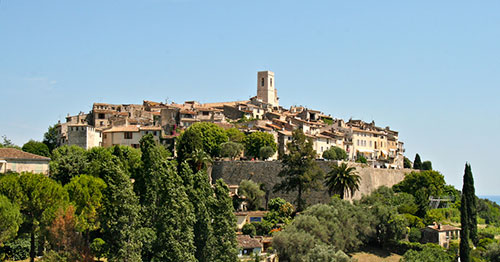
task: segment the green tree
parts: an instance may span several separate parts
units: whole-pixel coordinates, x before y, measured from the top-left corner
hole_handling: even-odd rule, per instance
[[[236,232],[236,219],[232,210],[232,202],[229,196],[229,189],[222,179],[216,180],[214,191],[216,197],[211,209],[211,215],[213,219],[212,223],[214,236],[215,241],[211,247],[212,249],[211,253],[213,262],[234,262],[238,261],[237,253],[238,253],[235,230]]]
[[[265,146],[260,148],[259,153],[260,159],[265,160],[266,160],[274,155],[276,151],[273,147],[269,146]]]
[[[420,217],[424,217],[429,207],[429,197],[433,196],[436,197],[442,196],[444,193],[445,181],[443,175],[436,171],[422,171],[420,172],[412,172],[406,175],[404,179],[399,183],[393,186],[393,190],[396,192],[403,192],[411,194],[415,197],[415,201],[419,208],[417,215]]]
[[[47,132],[44,133],[44,137],[42,142],[48,146],[49,152],[51,152],[56,148],[59,146],[58,143],[58,133],[56,125],[52,125],[54,126],[49,126]]]
[[[90,232],[100,228],[99,214],[103,213],[103,207],[104,197],[103,192],[107,186],[105,182],[101,179],[93,176],[85,175],[80,175],[71,179],[70,183],[66,184],[64,188],[68,193],[69,199],[75,207],[76,223],[77,230],[84,233],[87,246],[90,244]]]
[[[422,162],[420,157],[418,153],[417,153],[414,160],[413,165],[413,169],[421,170],[422,168]]]
[[[4,242],[8,241],[14,238],[17,234],[19,228],[22,222],[21,215],[19,208],[16,204],[11,203],[11,201],[5,196],[0,194],[0,247],[2,247]]]
[[[262,205],[263,197],[265,196],[265,192],[261,190],[258,184],[250,180],[242,180],[239,186],[239,190],[240,194],[246,197],[248,210],[255,210],[259,209]]]
[[[324,151],[322,157],[328,160],[346,160],[348,156],[346,151],[339,147],[334,146],[328,149],[329,150]]]
[[[422,164],[422,170],[432,170],[432,162],[430,161],[424,161]]]
[[[404,168],[408,168],[410,169],[412,168],[412,164],[410,160],[406,157],[404,157]]]
[[[477,235],[477,206],[474,186],[474,182],[470,164],[466,163],[464,175],[463,180],[463,184],[461,204],[460,208],[461,218],[460,251],[460,260],[466,262],[471,261],[470,252],[469,240],[471,240],[476,246],[479,242]]]
[[[29,141],[23,145],[22,150],[26,152],[42,156],[48,157],[50,156],[50,152],[49,149],[46,144],[32,140]]]
[[[82,148],[72,145],[74,146],[63,146],[56,149],[52,152],[52,156],[51,161],[49,164],[50,168],[50,177],[57,181],[61,182],[63,185],[68,183],[74,177],[86,173],[88,162],[86,156],[86,151]]]
[[[337,158],[336,152],[332,146],[331,148],[323,152],[322,156],[324,159],[331,160],[336,160]]]
[[[233,127],[226,130],[225,131],[226,134],[230,142],[241,143],[243,143],[245,138],[245,134],[237,129]]]
[[[336,198],[332,198],[332,202],[328,205],[322,204],[318,204],[310,207],[305,210],[280,232],[274,235],[272,242],[280,258],[287,261],[306,261],[304,257],[308,254],[309,250],[320,244],[332,246],[339,250],[350,251],[354,250],[367,241],[373,235],[374,231],[372,223],[373,219],[373,215],[363,206],[355,206],[346,201]]]
[[[141,154],[141,150],[128,146],[120,145],[116,145],[111,147],[107,148],[111,153],[112,155],[117,157],[121,161],[124,171],[130,176],[136,180],[136,175],[142,167]],[[162,153],[167,156],[171,156],[171,153],[165,149]]]
[[[363,156],[365,155],[359,154],[358,154],[355,162],[365,164],[367,163],[367,159]]]
[[[335,164],[331,165],[331,171],[327,175],[324,183],[328,190],[329,195],[338,194],[342,200],[345,196],[349,197],[354,195],[355,191],[359,190],[359,185],[361,180],[360,176],[356,174],[355,167],[350,167],[345,163],[341,163],[341,165]]]
[[[141,203],[144,217],[143,226],[154,234],[150,241],[143,251],[143,260],[148,261],[195,261],[194,255],[193,228],[195,221],[193,212],[193,208],[188,198],[183,180],[177,172],[175,164],[167,160],[164,154],[162,156],[162,147],[155,144],[152,136],[144,136],[141,140],[141,145],[143,168],[142,176],[140,180],[143,184],[141,191],[140,189]]]
[[[211,249],[215,240],[213,234],[211,208],[215,201],[214,192],[209,182],[208,176],[205,170],[194,173],[192,171],[187,164],[184,163],[181,174],[187,189],[189,199],[193,206],[193,211],[195,216],[194,231],[195,258],[196,258],[198,262],[210,262],[212,257]]]
[[[248,156],[256,158],[261,158],[260,151],[262,147],[268,146],[272,148],[274,152],[273,153],[277,151],[277,146],[273,135],[269,133],[262,132],[258,131],[260,132],[254,132],[248,135],[247,136],[244,141],[245,147],[245,154]]]
[[[108,261],[123,261],[128,262],[137,261],[141,261],[141,253],[142,245],[141,241],[140,214],[140,206],[136,195],[133,190],[131,181],[129,176],[121,169],[120,162],[116,157],[113,157],[101,163],[99,175],[106,182],[107,187],[104,191],[105,200],[104,205],[104,211],[101,215],[103,238],[107,244],[109,254]]]
[[[252,237],[256,235],[256,229],[254,224],[252,223],[245,223],[242,228],[242,232],[244,235],[248,235],[252,236]]]
[[[349,262],[351,261],[350,257],[340,250],[336,250],[333,246],[329,246],[324,244],[319,244],[321,245],[317,245],[309,251],[307,252],[306,256],[305,261],[324,262]]]
[[[201,169],[206,169],[213,161],[209,154],[202,150],[198,149],[197,149],[191,153],[189,157],[185,160],[193,166],[193,170],[198,171],[203,170]]]
[[[439,246],[435,245],[428,245],[424,247],[422,251],[408,250],[404,255],[401,261],[406,262],[411,262],[430,261],[451,262],[455,259],[447,253],[444,249]]]
[[[297,196],[296,201],[297,207],[297,211],[302,211],[304,207],[305,203],[303,196],[309,189],[317,187],[323,175],[323,171],[318,167],[315,160],[316,156],[316,152],[313,148],[313,143],[309,138],[308,140],[301,129],[295,129],[292,135],[292,141],[287,145],[289,153],[283,156],[283,170],[277,175],[283,178],[282,182],[276,185],[274,189],[276,191],[282,191],[286,192],[297,191]]]
[[[230,142],[223,143],[221,146],[221,156],[226,157],[230,157],[233,161],[236,157],[240,156],[243,150],[243,145],[240,143],[230,141]]]
[[[24,173],[20,175],[16,174],[11,174],[0,177],[0,193],[8,197],[12,202],[20,207],[20,211],[24,219],[23,223],[25,228],[27,228],[31,235],[30,252],[30,261],[33,262],[36,254],[35,235],[40,229],[49,225],[55,216],[56,211],[67,203],[67,194],[60,184],[42,174]]]
[[[186,131],[182,132],[177,138],[176,142],[177,158],[179,163],[183,162],[188,158],[189,158],[193,151],[198,150],[203,150],[204,145],[203,147],[202,133],[200,129],[194,128],[189,127]]]
[[[106,244],[104,240],[100,238],[95,238],[90,245],[90,248],[92,253],[97,259],[97,261],[100,261],[100,258],[107,256],[106,250],[105,247]]]
[[[196,123],[189,127],[179,139],[178,146],[178,150],[182,150],[184,155],[188,155],[196,149],[200,149],[208,153],[211,157],[215,157],[220,155],[221,144],[228,141],[228,138],[225,131],[222,128],[215,124],[206,122],[201,123]],[[191,141],[196,141],[196,139],[193,139],[193,135],[199,136],[201,140],[202,147],[200,148],[197,141],[193,146],[191,150],[184,150],[191,146],[185,145]],[[185,160],[181,157],[181,161]]]

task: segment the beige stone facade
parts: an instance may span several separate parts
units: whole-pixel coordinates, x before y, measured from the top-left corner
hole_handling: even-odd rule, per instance
[[[21,151],[17,149],[11,148],[0,148],[0,173],[14,172],[18,173],[27,172],[47,174],[49,173],[49,164],[50,158],[45,157]]]

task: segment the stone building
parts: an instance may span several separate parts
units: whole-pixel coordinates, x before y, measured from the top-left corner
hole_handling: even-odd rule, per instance
[[[25,172],[48,174],[49,172],[49,164],[50,158],[37,155],[29,153],[13,148],[0,148],[0,173],[14,172],[18,173]]]
[[[257,99],[258,99],[266,103],[270,104],[274,107],[278,107],[279,105],[279,99],[277,95],[277,89],[275,88],[274,73],[275,72],[267,71],[260,71],[259,73],[258,71],[257,92]]]
[[[445,248],[449,248],[450,242],[452,240],[458,240],[460,237],[460,228],[449,225],[444,225],[435,223],[432,225],[430,225],[422,229],[422,243],[435,243]]]
[[[302,106],[291,106],[288,110],[279,105],[274,73],[270,71],[259,71],[257,75],[257,95],[246,100],[202,104],[195,101],[187,101],[181,104],[173,103],[164,103],[144,100],[142,104],[116,104],[94,103],[91,111],[87,114],[81,113],[75,116],[68,116],[65,123],[57,124],[59,135],[59,145],[77,145],[87,149],[96,146],[128,145],[136,147],[146,128],[152,128],[157,133],[154,138],[173,147],[176,138],[181,132],[197,122],[209,122],[214,123],[224,128],[235,127],[247,134],[257,131],[272,133],[278,145],[278,153],[271,160],[287,152],[287,144],[291,139],[292,130],[301,129],[309,139],[311,139],[318,158],[322,158],[322,153],[334,146],[344,149],[348,154],[349,160],[354,161],[361,155],[368,159],[370,165],[382,168],[403,168],[404,144],[400,141],[398,132],[387,127],[383,128],[376,126],[374,122],[369,123],[359,120],[350,120],[346,122],[341,119],[336,119],[320,111]]]

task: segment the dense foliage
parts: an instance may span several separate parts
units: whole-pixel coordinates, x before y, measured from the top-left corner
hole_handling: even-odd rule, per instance
[[[44,143],[32,140],[30,140],[22,146],[22,150],[26,152],[42,156],[49,157],[50,155],[50,151],[48,146]]]
[[[273,154],[277,151],[277,146],[273,135],[269,133],[263,132],[254,132],[248,135],[247,135],[244,141],[245,147],[245,154],[250,157],[257,158],[261,159],[264,156],[261,156],[261,148],[265,147],[269,147],[273,150]]]
[[[44,261],[93,261],[94,257],[105,258],[110,261],[237,261],[237,246],[235,233],[236,223],[228,188],[222,181],[218,181],[215,188],[211,187],[204,165],[191,165],[170,159],[170,154],[162,145],[157,145],[150,134],[141,139],[141,151],[123,145],[106,148],[97,147],[87,151],[77,147],[62,146],[53,151],[54,159],[50,164],[54,171],[50,178],[41,174],[10,174],[0,175],[0,224],[7,223],[0,232],[0,241],[5,243],[0,252],[10,259],[26,259],[26,249],[32,258],[41,254]],[[194,164],[198,163],[195,155],[190,152]],[[29,233],[28,238],[23,232]]]
[[[276,191],[290,192],[295,190],[297,193],[296,201],[297,207],[297,211],[302,211],[305,206],[304,194],[312,188],[317,187],[323,175],[323,171],[317,166],[316,160],[316,152],[313,148],[313,141],[305,137],[305,135],[301,129],[295,129],[292,135],[292,140],[287,146],[289,153],[283,156],[282,162],[284,167],[278,176],[283,178],[282,182],[276,185],[274,189]]]

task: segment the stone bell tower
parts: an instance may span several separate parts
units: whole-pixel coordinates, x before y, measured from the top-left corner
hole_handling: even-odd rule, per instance
[[[257,98],[263,101],[263,102],[271,104],[273,106],[279,106],[279,99],[277,95],[277,91],[275,87],[274,72],[268,71],[259,71],[257,77]]]

